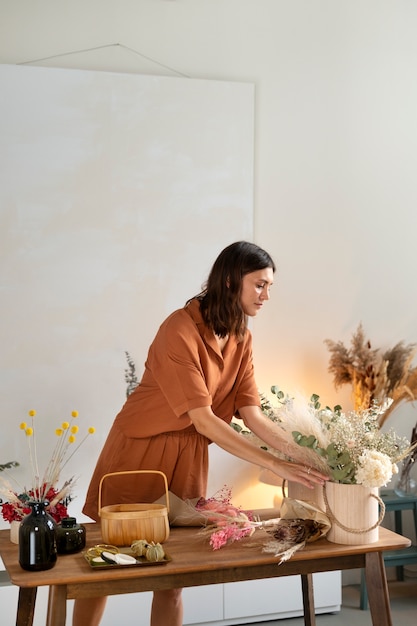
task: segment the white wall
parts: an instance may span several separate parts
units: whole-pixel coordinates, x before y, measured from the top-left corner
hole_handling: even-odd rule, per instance
[[[348,341],[361,320],[375,347],[390,347],[398,341],[417,342],[417,305],[414,285],[415,265],[416,200],[417,86],[415,79],[417,60],[417,4],[408,0],[291,0],[131,0],[58,3],[53,0],[2,2],[0,26],[0,62],[42,65],[234,81],[252,82],[256,85],[255,156],[255,240],[270,251],[280,266],[270,304],[255,323],[255,354],[259,386],[266,390],[271,384],[317,392],[330,403],[339,400],[348,407],[350,389],[335,391],[328,370],[328,354],[323,342],[325,338]],[[408,437],[417,415],[410,403],[390,419],[390,424]]]
[[[5,460],[18,459],[22,467],[10,474],[15,477],[21,472],[20,485],[31,485],[26,436],[18,429],[29,408],[36,408],[35,427],[39,469],[42,475],[56,441],[55,430],[77,408],[79,431],[74,449],[93,423],[97,431],[66,466],[59,483],[74,474],[77,481],[73,492],[79,496],[70,506],[71,514],[79,513],[94,464],[115,415],[125,398],[125,349],[135,360],[140,378],[147,349],[162,319],[200,290],[215,255],[230,240],[217,229],[221,221],[229,237],[248,240],[253,236],[253,84],[53,68],[26,67],[4,64],[0,66],[0,82],[8,97],[0,102],[1,166],[5,178],[1,187],[3,264],[0,269],[0,292],[3,302],[0,336],[2,377],[0,385],[3,413],[15,417],[14,427],[2,430],[2,448]]]

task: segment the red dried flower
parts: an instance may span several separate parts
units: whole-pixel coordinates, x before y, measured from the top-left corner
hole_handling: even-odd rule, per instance
[[[27,505],[31,499],[35,499],[39,500],[39,494],[34,492],[34,490],[30,490],[24,493],[20,494],[13,493],[13,498],[10,502],[0,503],[2,510],[2,515],[4,520],[9,522],[16,521],[20,521],[31,512],[31,507]],[[46,510],[53,518],[58,524],[64,517],[68,517],[67,503],[69,502],[70,498],[66,497],[64,501],[60,501],[52,506],[48,506]],[[55,488],[51,487],[47,492],[45,500],[49,502],[53,502],[59,493]]]

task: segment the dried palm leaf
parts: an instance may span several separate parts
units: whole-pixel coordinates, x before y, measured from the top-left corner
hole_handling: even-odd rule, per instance
[[[352,385],[352,395],[355,410],[365,410],[371,407],[375,402],[382,406],[389,397],[393,400],[392,404],[380,418],[379,422],[381,426],[402,401],[412,401],[417,399],[417,368],[411,368],[413,359],[417,351],[417,344],[406,344],[401,341],[392,348],[382,353],[379,349],[373,349],[369,340],[365,336],[361,323],[351,338],[351,348],[347,349],[341,341],[324,340],[331,354],[328,371],[333,374],[333,381],[336,389],[340,386],[348,383]]]
[[[389,408],[381,415],[379,421],[381,427],[384,424],[393,411],[403,402],[410,402],[417,400],[417,367],[413,367],[408,373],[403,384],[396,386],[391,394],[391,397],[393,401]]]

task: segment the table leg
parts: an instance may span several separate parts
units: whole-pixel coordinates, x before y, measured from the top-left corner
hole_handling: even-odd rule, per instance
[[[401,535],[402,535],[402,510],[395,510],[395,532]],[[404,581],[404,569],[402,565],[400,565],[396,567],[396,574],[397,580],[402,581]]]
[[[401,535],[402,535],[402,510],[396,510],[394,515],[395,517],[395,532]]]
[[[384,561],[382,552],[370,552],[365,555],[365,570],[366,584],[369,604],[372,621],[373,626],[393,626],[392,622],[389,597]]]
[[[37,586],[32,588],[19,588],[18,605],[17,609],[16,626],[32,626],[34,617],[35,606],[37,591]]]
[[[313,574],[301,574],[302,592],[303,598],[304,620],[305,626],[316,626],[315,615],[314,599],[313,586]]]
[[[66,585],[53,585],[49,587],[47,618],[46,621],[46,626],[65,626],[66,622],[66,613],[67,591]]]

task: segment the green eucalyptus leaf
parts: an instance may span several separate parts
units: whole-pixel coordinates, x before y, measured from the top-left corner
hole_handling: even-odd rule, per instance
[[[18,467],[19,465],[19,463],[15,461],[11,461],[4,464],[0,464],[0,472],[5,470],[10,469],[14,467]]]

